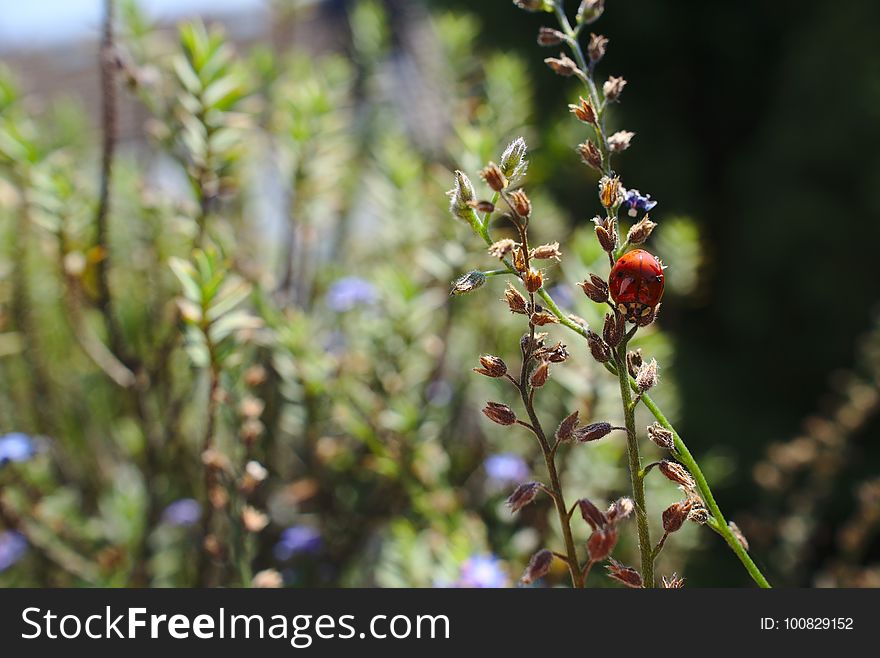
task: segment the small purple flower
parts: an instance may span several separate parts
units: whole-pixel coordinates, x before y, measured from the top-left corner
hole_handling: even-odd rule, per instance
[[[639,211],[648,212],[657,205],[657,201],[651,199],[651,195],[643,195],[636,189],[630,189],[624,191],[624,199],[622,203],[622,207],[627,209],[629,217],[636,217]]]
[[[162,516],[162,520],[170,525],[182,527],[195,525],[201,517],[201,506],[198,501],[191,498],[185,498],[173,502],[166,507]]]
[[[340,313],[351,310],[358,306],[369,305],[375,302],[377,298],[377,294],[373,285],[358,277],[345,277],[334,282],[329,288],[326,295],[326,303],[331,310]]]
[[[509,577],[502,568],[500,560],[493,555],[476,555],[469,558],[462,564],[459,579],[455,586],[462,588],[502,588],[509,585]]]
[[[32,438],[22,433],[14,432],[0,437],[0,468],[10,462],[23,462],[28,460],[36,454],[36,446]]]
[[[516,484],[528,479],[530,475],[530,470],[524,459],[518,455],[511,453],[501,453],[503,454],[493,455],[485,459],[484,466],[489,479],[500,485]]]
[[[274,552],[276,558],[281,561],[287,560],[298,554],[315,554],[321,549],[323,542],[321,535],[316,529],[305,526],[294,526],[288,528],[283,531],[279,540],[275,547]]]
[[[5,531],[0,533],[0,572],[5,571],[16,563],[26,554],[28,547],[28,542],[22,534],[16,531]]]

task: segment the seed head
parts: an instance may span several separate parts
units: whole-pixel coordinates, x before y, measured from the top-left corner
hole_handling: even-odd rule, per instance
[[[525,158],[527,151],[527,146],[523,137],[518,137],[507,146],[500,159],[500,169],[509,181],[515,180],[525,174],[528,166],[528,162]]]
[[[647,433],[650,440],[658,446],[667,450],[674,450],[674,437],[673,433],[656,422],[655,422],[647,427]]]
[[[519,314],[527,314],[527,299],[509,283],[508,284],[504,294],[504,299],[507,303],[512,313]]]
[[[503,258],[513,250],[518,245],[515,241],[506,237],[505,239],[499,240],[493,243],[488,249],[489,255],[499,259]]]
[[[561,31],[547,27],[540,27],[538,33],[537,42],[540,46],[549,47],[559,45],[564,40],[565,36]]]
[[[521,188],[510,193],[510,200],[512,208],[517,215],[524,218],[528,218],[531,213],[531,203],[527,195]]]
[[[550,570],[554,556],[549,549],[543,549],[533,555],[520,581],[525,584],[530,584],[546,575]]]
[[[558,341],[555,345],[541,348],[535,352],[535,357],[554,363],[559,363],[563,362],[569,358],[569,354],[566,349],[566,346]]]
[[[543,286],[543,277],[540,270],[533,270],[531,269],[523,274],[523,280],[526,288],[529,293],[535,293]]]
[[[604,56],[606,52],[609,39],[601,35],[591,33],[587,48],[588,57],[593,64],[601,60]]]
[[[533,502],[542,487],[541,483],[535,482],[527,482],[518,486],[511,495],[507,498],[506,503],[512,513],[516,513],[524,507]]]
[[[517,419],[516,414],[506,405],[500,403],[488,402],[486,407],[482,411],[489,419],[498,424],[506,426],[515,424]]]
[[[467,203],[476,199],[476,194],[473,185],[467,176],[459,170],[456,170],[454,176],[454,188],[447,193],[450,198],[450,213],[469,222],[474,210]]]
[[[530,378],[530,385],[534,388],[540,388],[544,386],[549,378],[550,370],[550,364],[546,361],[542,361],[532,374]]]
[[[602,171],[602,156],[600,151],[592,141],[588,140],[587,141],[578,145],[577,151],[580,156],[582,161],[589,166],[598,171]]]
[[[572,440],[574,431],[578,424],[579,411],[575,411],[565,418],[559,425],[555,433],[555,436],[558,440],[563,442]]]
[[[607,137],[607,139],[609,148],[612,153],[619,153],[629,148],[632,139],[635,135],[635,133],[630,131],[618,131]]]
[[[580,96],[578,104],[570,104],[569,107],[570,111],[581,121],[590,125],[595,126],[597,125],[597,118],[592,103]]]
[[[535,259],[544,260],[554,259],[558,262],[561,260],[561,254],[559,250],[559,242],[554,242],[546,244],[537,247],[530,252],[530,257]]]
[[[608,294],[609,290],[606,281],[597,275],[591,273],[589,280],[584,280],[580,285],[588,298],[597,303],[606,303],[609,299]]]
[[[452,283],[450,295],[460,295],[469,293],[483,286],[486,281],[486,276],[481,271],[475,270],[463,275]]]
[[[693,506],[693,500],[689,499],[688,500],[674,503],[665,510],[662,514],[662,524],[665,532],[669,533],[673,533],[679,530],[687,519],[690,512]]]
[[[617,347],[623,338],[625,330],[625,321],[623,315],[615,311],[614,313],[606,314],[603,327],[603,337],[606,343],[612,348]]]
[[[591,354],[596,361],[600,363],[607,363],[611,358],[611,350],[607,343],[597,334],[591,330],[588,330],[587,340]]]
[[[608,435],[613,429],[610,423],[606,422],[595,422],[576,429],[574,432],[574,439],[582,443],[598,440]]]
[[[544,326],[548,324],[554,324],[559,323],[558,317],[546,311],[539,311],[531,315],[531,322],[536,326]]]
[[[695,489],[696,484],[693,478],[684,466],[676,462],[669,460],[662,460],[659,465],[659,469],[667,479],[681,486],[685,489],[690,491]]]
[[[561,53],[560,54],[559,58],[545,58],[544,61],[555,73],[561,76],[566,77],[572,76],[577,74],[579,70],[575,62],[565,54]]]
[[[507,372],[507,367],[504,361],[499,357],[491,355],[482,355],[480,358],[481,367],[472,369],[474,372],[488,377],[495,378],[503,377]]]
[[[605,0],[582,0],[578,10],[576,18],[578,24],[588,25],[596,21],[602,15],[604,8]]]
[[[658,378],[657,372],[658,368],[656,360],[652,358],[651,361],[642,364],[637,373],[636,378],[636,383],[639,390],[642,393],[646,392],[657,384]]]
[[[610,558],[607,567],[609,576],[618,581],[631,588],[643,588],[643,583],[642,578],[638,571],[630,567],[625,566]]]
[[[620,95],[627,83],[625,79],[621,77],[610,76],[608,80],[603,85],[603,92],[607,102],[618,102]]]
[[[490,162],[480,173],[480,175],[490,188],[497,192],[499,192],[507,187],[508,181],[500,166],[493,162]]]
[[[631,227],[628,233],[627,240],[633,245],[640,245],[647,241],[657,224],[649,219],[648,215],[645,215],[642,219]]]

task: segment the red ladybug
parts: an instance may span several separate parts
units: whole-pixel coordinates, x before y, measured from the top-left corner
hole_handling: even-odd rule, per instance
[[[625,254],[617,260],[611,271],[609,278],[609,289],[611,297],[628,321],[643,326],[652,323],[664,290],[663,266],[661,261],[647,251],[636,249]]]

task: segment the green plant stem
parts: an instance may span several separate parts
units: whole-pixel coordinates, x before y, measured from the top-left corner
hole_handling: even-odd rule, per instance
[[[626,363],[626,349],[628,341],[624,341],[615,351],[615,355],[627,436],[627,450],[636,518],[637,522],[642,576],[645,588],[654,588],[653,553],[644,490],[644,483],[641,473],[641,465],[639,448],[635,425],[635,406],[632,399],[632,392],[629,385]]]

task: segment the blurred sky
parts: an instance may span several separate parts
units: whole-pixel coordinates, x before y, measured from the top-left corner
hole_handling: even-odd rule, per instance
[[[34,48],[97,35],[99,30],[103,0],[0,0],[0,51],[13,49]],[[153,18],[171,18],[194,12],[222,13],[264,7],[268,0],[140,0],[139,5]]]

